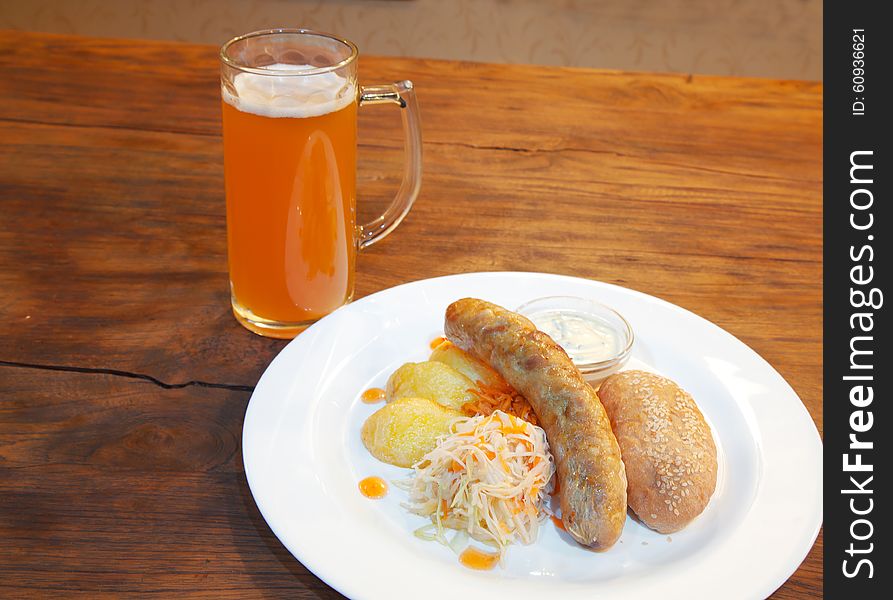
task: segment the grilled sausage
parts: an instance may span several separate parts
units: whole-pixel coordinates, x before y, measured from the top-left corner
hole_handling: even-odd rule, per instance
[[[564,350],[526,318],[491,303],[476,299],[466,298],[455,302],[447,308],[444,331],[447,338],[457,346],[490,365],[511,385],[528,399],[545,431],[556,463],[562,516],[566,530],[581,544],[597,549],[605,549],[613,545],[620,536],[626,517],[626,477],[619,447],[610,426],[609,419],[595,392],[585,381]]]

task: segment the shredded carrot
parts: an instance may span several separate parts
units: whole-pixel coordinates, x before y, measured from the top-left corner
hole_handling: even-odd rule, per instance
[[[476,387],[468,390],[476,399],[462,406],[462,411],[469,416],[488,416],[497,410],[507,413],[535,425],[539,424],[536,415],[526,398],[509,386],[495,386],[486,384],[481,381],[476,381]],[[505,433],[516,433],[509,428]]]
[[[449,343],[447,339],[441,336],[434,339],[430,342],[429,347],[433,350],[445,343]]]
[[[502,466],[505,472],[509,472],[510,471],[510,467],[501,454],[500,453],[499,458]]]
[[[508,428],[503,428],[502,431],[505,435],[514,434],[522,435],[526,432],[523,426],[514,425]]]

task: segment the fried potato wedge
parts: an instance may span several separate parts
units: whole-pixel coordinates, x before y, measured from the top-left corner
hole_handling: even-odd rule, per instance
[[[457,411],[443,406],[433,400],[422,398],[403,397],[387,404],[369,417],[362,426],[361,437],[365,446],[372,455],[381,461],[401,467],[410,467],[421,459],[427,453],[435,448],[437,438],[450,432],[450,425],[455,418],[464,416]]]
[[[485,363],[477,359],[448,341],[444,341],[435,348],[430,355],[429,360],[444,363],[467,377],[474,383],[480,381],[487,385],[501,388],[509,386],[504,379],[493,369]]]
[[[468,391],[476,386],[473,381],[453,368],[441,362],[433,361],[416,363],[407,363],[398,368],[389,378],[386,388],[386,398],[389,403],[402,397],[426,398],[453,409],[460,410],[463,405],[474,401],[475,397]]]

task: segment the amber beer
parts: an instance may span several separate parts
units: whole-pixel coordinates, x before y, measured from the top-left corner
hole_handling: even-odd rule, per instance
[[[223,97],[223,122],[229,258],[232,293],[246,316],[286,323],[301,323],[316,320],[352,298],[355,257],[355,199],[357,106],[355,92],[344,103],[323,95],[316,104],[271,105],[259,94],[250,95],[247,88],[253,79],[246,79],[239,99]],[[274,80],[261,82],[272,87],[281,86],[286,93],[296,86]],[[242,73],[235,78],[238,89],[240,78],[269,77]],[[333,85],[332,95],[344,90]]]
[[[276,337],[293,337],[303,328],[352,299],[357,250],[387,235],[402,219],[417,196],[420,176],[420,139],[411,82],[404,82],[359,90],[356,81],[356,47],[346,40],[304,30],[272,30],[239,36],[221,48],[221,80],[228,248],[232,309],[239,322],[256,333]],[[360,102],[395,104],[404,108],[408,163],[404,184],[387,213],[367,226],[356,226],[357,109]]]

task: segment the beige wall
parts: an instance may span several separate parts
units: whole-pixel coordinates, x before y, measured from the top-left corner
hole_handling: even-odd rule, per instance
[[[303,26],[333,32],[354,40],[364,53],[505,62],[736,75],[818,80],[822,79],[822,1],[816,0],[316,0],[0,0],[0,27],[89,35],[183,40],[218,44],[239,33],[270,27]]]

